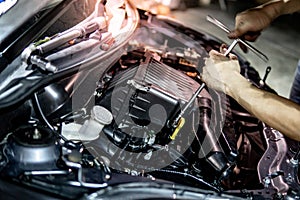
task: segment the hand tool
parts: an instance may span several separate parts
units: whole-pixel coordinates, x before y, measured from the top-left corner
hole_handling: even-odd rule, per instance
[[[228,48],[224,55],[227,56],[232,50],[236,45],[236,44],[240,43],[244,45],[248,48],[260,58],[264,61],[267,62],[269,60],[267,56],[263,53],[245,41],[240,38],[235,38],[232,43]],[[206,17],[207,21],[208,21],[217,26],[227,33],[228,35],[231,32],[229,28],[227,27],[222,23],[220,21],[209,15]]]

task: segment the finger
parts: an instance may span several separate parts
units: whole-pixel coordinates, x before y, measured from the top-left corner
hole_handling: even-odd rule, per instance
[[[209,56],[212,57],[216,56],[221,54],[221,53],[215,50],[212,50],[209,52]]]
[[[238,57],[234,54],[230,53],[229,56],[230,59],[233,60],[238,60]]]
[[[205,82],[203,76],[204,78],[203,71],[202,74],[201,72],[199,76],[201,81],[204,82]],[[204,71],[204,66],[203,69]]]
[[[231,31],[228,35],[228,38],[231,39],[235,39],[243,36],[247,31],[246,29],[236,28],[236,29]]]
[[[223,60],[224,60],[224,56],[219,52],[215,51],[214,52],[210,52],[210,59],[213,63],[217,63]]]
[[[227,45],[226,44],[222,44],[220,47],[220,51],[223,56],[227,50]],[[237,60],[237,56],[231,53],[227,56],[232,60]]]
[[[247,32],[247,35],[246,33],[244,37],[245,39],[246,40],[247,40],[251,42],[253,42],[260,36],[261,32]]]
[[[236,38],[240,37],[245,34],[249,31],[249,26],[250,24],[248,23],[247,16],[245,19],[243,12],[238,14],[237,15],[235,21],[235,29],[232,33],[232,35]]]
[[[240,34],[235,30],[232,30],[228,35],[229,40],[230,39],[234,39],[238,38]]]
[[[211,61],[210,57],[206,57],[205,56],[204,61],[205,66],[204,66],[205,68],[206,64],[207,66],[210,61],[211,63],[210,59]]]
[[[225,53],[227,49],[228,48],[226,44],[222,43],[224,44],[221,44],[220,48],[220,52],[221,54],[225,54]]]
[[[254,42],[261,34],[261,32],[245,31],[244,31],[241,29],[236,29],[234,30],[228,34],[228,38],[230,39],[234,39],[238,38],[248,40],[246,41]]]
[[[205,79],[206,81],[207,68],[205,65],[202,70],[202,73],[200,73],[200,79],[202,82],[206,82]]]

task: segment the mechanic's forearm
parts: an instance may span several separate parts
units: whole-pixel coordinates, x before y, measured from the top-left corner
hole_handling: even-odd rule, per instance
[[[293,13],[300,10],[300,1],[298,0],[272,0],[274,1],[270,1],[258,7],[262,7],[266,14],[270,16],[271,19],[274,19],[280,16],[280,15],[289,14]]]
[[[279,96],[259,89],[254,86],[243,77],[239,74],[236,74],[234,79],[226,86],[226,93],[232,97],[247,110],[259,119],[282,133],[288,137],[300,141],[300,106],[284,98]]]

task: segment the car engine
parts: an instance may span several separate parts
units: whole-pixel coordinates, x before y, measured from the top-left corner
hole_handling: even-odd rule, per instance
[[[1,63],[0,108],[0,118],[2,122],[0,126],[0,183],[1,198],[8,199],[147,199],[299,199],[298,167],[299,151],[298,143],[284,137],[281,133],[254,117],[229,96],[204,86],[200,78],[201,71],[209,51],[213,49],[218,50],[223,42],[216,38],[211,34],[191,29],[169,18],[155,15],[143,10],[134,8],[130,2],[125,0],[113,1],[100,1],[88,1],[92,8],[88,16],[66,29],[57,31],[55,20],[51,27],[44,27],[43,16],[51,16],[51,12],[69,12],[72,5],[78,6],[87,5],[85,1],[61,1],[39,12],[43,34],[37,29],[30,29],[34,37],[20,38],[26,41],[14,58]],[[277,93],[265,83],[265,78],[261,79],[257,71],[240,54],[236,53],[241,66],[241,74],[245,77],[257,88]],[[194,96],[201,86],[200,95]],[[4,51],[1,59],[6,55]]]

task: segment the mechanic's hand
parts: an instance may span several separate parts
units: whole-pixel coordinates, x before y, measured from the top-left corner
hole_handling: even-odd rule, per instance
[[[238,37],[249,41],[255,41],[258,37],[263,29],[269,26],[269,25],[273,20],[273,18],[261,7],[256,7],[258,8],[253,8],[245,11],[238,14],[237,15],[235,19],[235,30],[234,30],[227,36],[231,39],[238,38]]]
[[[240,74],[240,68],[239,63],[236,56],[232,54],[230,54],[229,58],[224,56],[223,53],[227,50],[222,46],[221,52],[218,52],[214,50],[210,51],[209,54],[210,57],[206,59],[201,76],[202,81],[206,83],[208,87],[225,93],[228,94],[228,88],[227,88],[229,84],[227,84],[234,80],[234,74]]]

